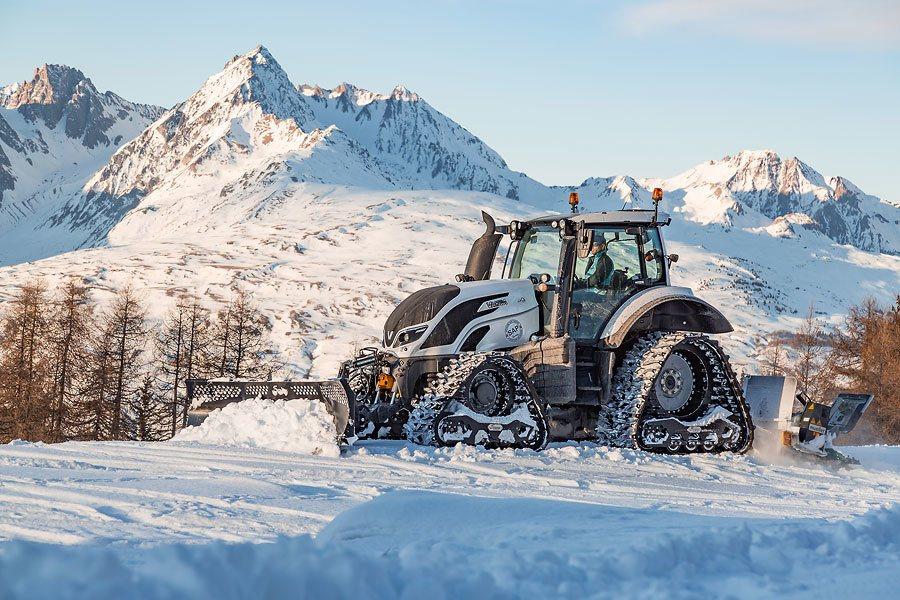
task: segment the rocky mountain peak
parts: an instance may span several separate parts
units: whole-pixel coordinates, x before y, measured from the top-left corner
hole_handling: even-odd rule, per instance
[[[70,100],[79,85],[83,84],[93,89],[93,86],[80,70],[63,65],[45,64],[36,68],[31,81],[24,82],[11,90],[4,103],[7,108],[15,109],[23,105],[31,104],[42,105],[64,104]]]
[[[108,135],[116,124],[121,121],[134,122],[133,118],[138,118],[142,126],[158,117],[163,110],[159,107],[130,102],[111,92],[100,93],[91,81],[78,69],[64,65],[46,64],[36,68],[32,80],[6,86],[0,92],[0,99],[4,108],[18,111],[29,123],[41,123],[54,130],[60,129],[67,138],[79,140],[85,147],[93,149],[100,145],[120,145],[123,136]],[[46,141],[39,138],[28,146],[33,150],[46,154],[49,150]],[[12,139],[8,131],[6,137]]]
[[[18,91],[22,84],[18,82],[15,82],[0,88],[0,107],[6,107],[8,100]]]
[[[694,211],[709,212],[711,208],[701,204],[741,205],[752,208],[770,219],[776,219],[793,214],[805,214],[824,235],[841,244],[850,244],[864,250],[896,254],[900,252],[900,236],[896,227],[899,216],[895,207],[864,194],[854,185],[840,176],[828,180],[820,173],[797,157],[783,158],[771,150],[746,150],[735,155],[701,164],[665,182],[667,188],[693,190],[689,196],[697,202]]]
[[[389,97],[393,100],[397,100],[411,102],[415,102],[421,99],[419,95],[409,90],[404,85],[397,85],[393,90]]]
[[[855,196],[864,195],[864,192],[860,188],[844,177],[839,176],[829,177],[828,184],[833,191],[834,197],[839,200],[847,196]]]
[[[294,119],[299,127],[312,130],[317,125],[300,91],[294,87],[285,71],[265,47],[259,45],[247,53],[235,56],[226,63],[222,71],[207,79],[198,91],[176,108],[176,112],[190,118],[209,118],[208,112],[212,110],[219,114],[231,107],[256,104],[264,111],[280,119]]]

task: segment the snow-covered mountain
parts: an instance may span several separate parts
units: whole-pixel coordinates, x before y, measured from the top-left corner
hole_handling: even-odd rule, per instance
[[[383,165],[384,172],[397,187],[470,190],[489,192],[511,199],[545,197],[547,192],[543,186],[521,173],[511,171],[500,155],[471,133],[435,109],[416,94],[399,85],[389,94],[379,94],[343,83],[331,90],[304,84],[298,88],[310,102],[313,111],[320,123],[332,123],[349,134]]]
[[[682,196],[686,207],[701,222],[729,224],[748,207],[779,223],[779,228],[787,233],[797,225],[818,230],[835,242],[854,246],[867,251],[900,254],[900,208],[867,194],[844,177],[826,177],[796,157],[784,159],[771,150],[745,151],[697,166],[675,177],[662,181],[663,187]]]
[[[345,83],[329,90],[309,84],[295,86],[270,52],[260,46],[227,62],[223,70],[209,78],[197,91],[119,149],[80,189],[53,189],[58,202],[38,228],[36,239],[67,240],[71,248],[105,243],[116,224],[139,220],[142,235],[164,235],[186,223],[195,224],[211,212],[229,211],[249,197],[267,196],[273,198],[297,182],[334,184],[372,189],[454,189],[489,193],[549,209],[564,209],[568,189],[580,191],[586,207],[647,206],[651,187],[664,186],[684,216],[703,224],[765,228],[776,235],[792,235],[797,227],[816,229],[833,241],[873,252],[900,253],[900,208],[866,194],[843,177],[826,178],[797,158],[783,159],[772,151],[748,152],[699,165],[671,179],[635,179],[626,175],[592,178],[573,188],[547,187],[509,168],[497,152],[413,93],[398,85],[390,94],[379,94]],[[55,66],[31,83],[3,88],[2,97],[10,107],[21,98],[55,99],[66,94],[45,92],[79,85],[92,88],[78,71]],[[95,143],[96,125],[84,135],[85,144]],[[150,117],[159,116],[153,108],[133,105]],[[243,213],[239,210],[229,218],[240,220]],[[747,221],[746,213],[762,216]]]
[[[88,183],[83,194],[76,195],[50,222],[54,226],[82,232],[88,242],[99,243],[120,221],[153,221],[142,228],[143,235],[197,221],[197,210],[223,212],[262,190],[275,194],[296,182],[340,184],[371,189],[460,189],[491,192],[514,199],[521,184],[546,194],[546,187],[510,170],[494,151],[413,94],[398,87],[390,96],[381,96],[346,85],[329,92],[307,86],[296,87],[271,54],[262,46],[230,60],[221,72],[209,78],[196,93],[164,114],[156,123],[116,152]]]
[[[0,261],[16,257],[15,247],[21,244],[21,234],[31,232],[45,219],[56,214],[64,200],[77,193],[94,172],[103,165],[117,148],[137,135],[163,112],[160,107],[130,102],[109,91],[101,93],[80,70],[61,65],[44,65],[36,69],[32,80],[8,85],[0,90],[0,233],[7,242],[0,247]],[[68,242],[64,241],[56,249],[67,250]]]
[[[574,187],[548,187],[508,168],[496,151],[403,87],[381,95],[345,83],[331,90],[307,85],[296,86],[264,47],[233,58],[186,100],[162,114],[155,108],[123,103],[122,117],[101,131],[106,140],[92,149],[86,143],[100,136],[58,137],[65,127],[49,128],[39,116],[32,142],[66,143],[83,153],[51,153],[55,163],[44,155],[15,153],[1,136],[0,148],[14,158],[15,196],[3,196],[8,205],[32,207],[30,216],[0,223],[0,301],[29,277],[82,276],[101,296],[130,282],[145,292],[155,316],[166,310],[170,296],[180,290],[196,291],[215,306],[237,285],[246,287],[263,306],[285,358],[301,373],[330,374],[337,361],[377,337],[380,324],[395,304],[414,289],[451,280],[462,268],[470,242],[481,232],[480,209],[488,210],[501,220],[567,209],[568,191],[579,190],[585,211],[649,206],[652,187],[667,189],[663,209],[674,216],[666,238],[681,258],[673,274],[676,283],[687,285],[724,310],[738,329],[728,342],[740,362],[748,363],[758,334],[793,325],[813,301],[821,314],[834,318],[867,295],[889,300],[900,286],[899,208],[866,194],[843,178],[826,178],[798,159],[751,151],[705,163],[669,179],[638,179],[625,175],[591,178]],[[41,81],[4,87],[1,96],[7,105],[24,95],[46,101],[77,95],[55,91],[78,75],[46,76]],[[20,137],[29,110],[0,109]],[[68,169],[67,157],[86,153],[96,162]],[[14,202],[27,180],[30,202]],[[133,127],[130,142],[123,131]]]

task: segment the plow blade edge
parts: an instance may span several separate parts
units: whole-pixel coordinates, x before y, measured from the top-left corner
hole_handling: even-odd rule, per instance
[[[190,402],[188,425],[197,425],[212,411],[229,404],[255,398],[274,401],[305,400],[324,403],[329,413],[334,419],[337,434],[340,439],[355,439],[355,397],[345,380],[341,379],[317,381],[263,382],[202,380],[194,379],[187,381],[188,398]]]

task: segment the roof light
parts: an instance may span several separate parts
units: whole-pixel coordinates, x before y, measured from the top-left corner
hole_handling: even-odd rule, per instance
[[[569,197],[569,202],[571,209],[574,214],[577,210],[579,203],[579,196],[577,192],[570,192]]]

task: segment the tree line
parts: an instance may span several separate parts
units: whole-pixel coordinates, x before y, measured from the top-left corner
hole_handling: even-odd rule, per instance
[[[794,332],[782,331],[774,333],[765,340],[759,357],[763,373],[769,375],[789,375],[797,378],[798,390],[814,400],[832,400],[839,391],[845,391],[874,394],[875,399],[857,427],[845,441],[859,443],[900,443],[900,294],[891,305],[883,306],[871,298],[850,309],[842,324],[831,328],[817,318],[812,307],[800,327]]]
[[[245,291],[238,289],[225,307],[213,312],[194,294],[179,295],[160,323],[149,319],[144,301],[132,286],[121,289],[106,308],[100,309],[86,287],[72,280],[51,291],[41,280],[24,284],[13,299],[3,305],[0,314],[0,444],[15,439],[50,442],[73,440],[160,440],[169,438],[186,425],[188,408],[186,381],[192,378],[269,379],[280,366],[269,340],[270,323]],[[816,400],[831,399],[840,390],[873,393],[877,397],[852,436],[855,442],[900,443],[900,295],[887,307],[871,299],[851,308],[841,326],[828,327],[811,310],[797,331],[778,331],[763,341],[759,359],[763,374],[795,376],[799,391]]]
[[[180,295],[160,323],[148,318],[147,307],[134,287],[121,288],[106,309],[98,307],[87,288],[72,280],[51,291],[42,281],[27,282],[0,312],[0,444],[15,439],[50,442],[73,440],[160,440],[169,438],[186,425],[188,409],[186,382],[192,378],[268,379],[277,365],[269,339],[269,322],[244,290],[238,290],[224,307],[213,313],[196,295]]]

